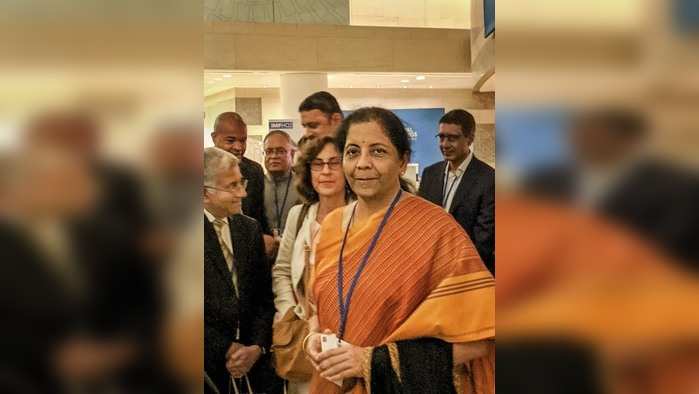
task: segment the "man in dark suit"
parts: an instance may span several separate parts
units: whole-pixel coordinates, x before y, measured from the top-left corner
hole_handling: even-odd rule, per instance
[[[423,172],[418,193],[422,197],[445,208],[463,228],[473,242],[486,267],[495,275],[495,258],[494,254],[495,244],[495,188],[494,169],[475,157],[470,149],[475,136],[475,121],[472,115],[465,110],[457,109],[449,112],[440,119],[438,136],[441,151],[445,160],[426,167]]]
[[[264,173],[261,165],[245,156],[247,137],[247,128],[246,124],[240,115],[234,112],[223,112],[216,119],[211,137],[215,146],[231,153],[239,159],[239,167],[243,177],[247,180],[247,195],[242,202],[242,213],[254,219],[261,225],[265,247],[268,256],[272,256],[276,250],[277,246],[271,231],[268,227],[268,223],[264,208]]]
[[[699,266],[699,211],[695,208],[699,197],[699,180],[694,173],[673,166],[647,154],[644,148],[648,133],[644,118],[641,113],[619,108],[609,108],[600,110],[590,110],[575,116],[569,137],[574,159],[572,163],[536,171],[525,180],[524,189],[533,195],[590,208],[636,231],[641,236],[659,246],[681,263],[694,270]]]
[[[220,392],[229,392],[229,385],[236,385],[245,393],[249,381],[255,393],[279,393],[280,383],[270,366],[268,350],[271,343],[273,315],[275,311],[271,284],[271,269],[265,255],[260,225],[253,219],[241,214],[242,200],[246,195],[246,182],[242,177],[235,155],[211,146],[204,151],[204,165],[205,169],[203,194],[205,242],[204,246],[205,300],[205,370]]]
[[[3,352],[0,358],[0,393],[124,392],[160,392],[154,387],[158,368],[155,359],[155,331],[158,319],[158,295],[149,261],[144,261],[127,236],[129,230],[107,216],[95,214],[94,208],[99,204],[98,183],[88,162],[70,150],[42,145],[23,151],[23,162],[12,164],[12,176],[2,183],[4,208],[15,208],[12,214],[0,213],[0,271],[0,300],[3,322],[0,332]]]

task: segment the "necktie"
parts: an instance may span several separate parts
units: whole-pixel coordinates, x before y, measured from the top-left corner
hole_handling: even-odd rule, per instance
[[[232,252],[227,243],[224,239],[223,234],[223,229],[226,224],[225,220],[219,219],[215,219],[213,223],[224,258],[226,262],[231,273],[233,285],[237,297],[238,295],[237,276],[235,275],[234,264],[234,257]]]

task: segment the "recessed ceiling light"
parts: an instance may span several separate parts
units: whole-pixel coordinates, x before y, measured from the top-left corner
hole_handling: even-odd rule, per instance
[[[402,88],[406,89],[408,87],[406,86],[402,86]]]
[[[403,83],[407,83],[410,81],[408,79],[404,79],[399,82]]]
[[[223,77],[226,78],[230,78],[233,76],[230,74],[224,74]]]
[[[431,89],[434,87],[431,85],[428,87]]]
[[[416,80],[424,80],[427,78],[423,75],[418,75],[417,77],[416,75]]]

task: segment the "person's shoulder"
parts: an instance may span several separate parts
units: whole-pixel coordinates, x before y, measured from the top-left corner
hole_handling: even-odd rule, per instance
[[[261,165],[257,162],[253,160],[246,157],[243,157],[242,164],[243,165],[260,172],[260,173],[264,173]]]
[[[424,173],[431,173],[436,171],[443,170],[444,166],[444,161],[439,161],[428,166],[424,168]]]
[[[441,206],[437,205],[426,199],[417,195],[412,195],[406,198],[406,206],[410,209],[416,212],[421,212],[425,213],[429,217],[443,217],[450,216]]]
[[[432,235],[452,231],[460,231],[461,228],[454,218],[440,206],[433,203],[419,196],[414,195],[407,198],[405,202],[405,207],[410,211],[409,220],[415,221],[415,225],[419,225],[420,229],[424,230],[426,235]]]
[[[479,159],[474,155],[472,159],[472,161],[471,165],[472,165],[480,172],[489,175],[493,175],[493,177],[495,172],[494,168],[487,163]]]
[[[234,228],[239,227],[244,231],[247,232],[258,230],[258,232],[261,228],[257,220],[253,218],[242,213],[236,214],[229,217],[229,219],[234,226]]]
[[[304,204],[296,204],[290,208],[287,217],[287,223],[291,223],[293,221],[289,219],[297,219],[301,212],[304,206]]]

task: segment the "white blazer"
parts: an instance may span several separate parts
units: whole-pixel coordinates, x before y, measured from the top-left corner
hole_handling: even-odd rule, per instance
[[[318,207],[318,203],[314,203],[309,208],[297,236],[296,231],[298,219],[303,205],[300,204],[290,208],[275,264],[272,270],[274,299],[275,306],[277,313],[274,320],[281,318],[289,308],[294,308],[294,312],[302,319],[308,319],[307,313],[301,305],[297,305],[294,294],[299,298],[297,290],[302,278],[304,263],[304,244],[312,245],[311,232],[311,224],[316,220]],[[310,262],[313,262],[314,249],[312,249]]]

